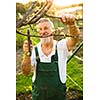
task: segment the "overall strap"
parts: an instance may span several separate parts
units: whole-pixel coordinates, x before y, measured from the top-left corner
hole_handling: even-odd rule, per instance
[[[35,48],[36,60],[37,62],[41,62],[40,61],[38,50],[37,45]]]
[[[57,44],[56,47],[55,55],[57,58],[58,60],[57,48]]]
[[[57,50],[57,46],[56,44],[55,53],[52,57],[51,60],[51,62],[56,61],[58,61],[58,55]]]

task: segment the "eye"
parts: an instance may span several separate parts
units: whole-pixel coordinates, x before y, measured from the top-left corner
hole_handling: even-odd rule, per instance
[[[37,32],[38,32],[43,29],[40,28],[37,28]]]
[[[49,27],[44,27],[44,30],[47,30],[48,28]]]

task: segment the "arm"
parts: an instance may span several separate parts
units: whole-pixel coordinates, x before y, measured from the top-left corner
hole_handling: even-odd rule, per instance
[[[68,38],[68,40],[66,44],[66,45],[68,49],[68,51],[71,51],[75,45],[79,40],[80,31],[78,27],[76,25],[75,21],[75,17],[72,15],[63,15],[62,18],[62,22],[67,25],[68,25],[68,30],[70,34],[71,35],[77,37],[75,38],[71,38],[73,37]]]
[[[77,37],[75,38],[70,37],[67,42],[66,44],[68,48],[69,51],[71,51],[75,45],[79,40],[79,36],[80,32],[79,28],[74,24],[72,25],[67,26],[69,27],[69,31],[70,35],[75,36]]]
[[[28,48],[28,41],[26,41],[28,40],[24,41],[23,48],[24,53],[23,60],[21,66],[22,71],[24,75],[28,75],[31,71],[32,67],[31,62],[31,58],[28,54],[27,56]],[[31,49],[32,51],[32,48]]]
[[[30,56],[26,55],[24,55],[23,60],[21,66],[22,71],[24,75],[28,75],[31,71],[31,69],[32,69]]]

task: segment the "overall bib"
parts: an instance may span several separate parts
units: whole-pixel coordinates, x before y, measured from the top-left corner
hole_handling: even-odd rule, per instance
[[[40,62],[38,51],[37,47],[36,46],[35,51],[37,60],[36,73],[36,78],[34,82],[33,84],[32,82],[32,100],[66,100],[66,84],[63,84],[60,79],[58,65],[58,61],[57,48],[55,53],[56,54],[51,57],[51,61],[50,63]]]

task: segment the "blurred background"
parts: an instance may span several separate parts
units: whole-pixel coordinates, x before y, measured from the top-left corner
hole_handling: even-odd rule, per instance
[[[67,100],[83,100],[83,46],[81,45],[83,40],[83,1],[81,0],[51,0],[52,2],[52,4],[48,3],[46,5],[47,0],[16,0],[16,30],[17,30],[22,33],[25,34],[27,33],[27,29],[30,29],[30,33],[36,35],[37,35],[37,30],[35,25],[39,18],[38,19],[38,15],[41,15],[41,17],[46,17],[53,21],[55,29],[55,34],[68,34],[66,26],[61,23],[58,18],[55,18],[62,15],[60,14],[73,14],[75,15],[77,19],[76,21],[77,25],[81,31],[80,40],[77,44],[70,56],[72,58],[68,61],[67,70],[67,76],[66,74],[67,80],[66,84],[67,88],[66,93]],[[29,76],[24,76],[21,71],[21,63],[23,55],[22,44],[23,46],[23,41],[27,39],[27,37],[21,35],[16,33],[16,100],[32,100],[31,95],[32,86],[32,82],[31,78],[33,74],[31,72]],[[33,44],[35,45],[36,44],[40,41],[39,38],[32,37],[31,39]],[[59,40],[66,37],[61,37],[57,36],[59,37],[53,37],[57,40]],[[32,23],[31,23],[30,19],[34,18]],[[36,13],[39,12],[40,10],[40,13]],[[74,52],[76,53],[74,54],[73,54]],[[76,52],[74,51],[76,50]]]

